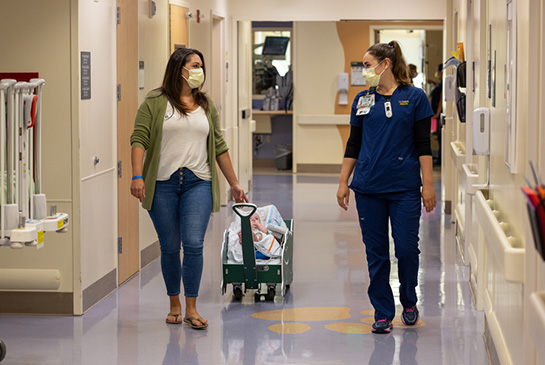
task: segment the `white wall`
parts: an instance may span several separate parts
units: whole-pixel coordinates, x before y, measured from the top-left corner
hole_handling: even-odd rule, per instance
[[[80,1],[79,14],[79,50],[91,52],[91,100],[79,100],[80,146],[81,206],[81,281],[83,290],[116,268],[117,264],[117,146],[116,131],[117,127],[116,74],[116,26],[115,22],[116,0],[103,0],[99,2]],[[99,162],[95,165],[94,156],[99,157]]]

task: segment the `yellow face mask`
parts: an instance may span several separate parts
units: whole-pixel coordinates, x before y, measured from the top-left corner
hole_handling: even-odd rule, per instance
[[[384,71],[384,69],[378,76],[375,72],[376,67],[382,63],[382,61],[381,60],[375,67],[369,68],[364,68],[362,72],[362,75],[366,80],[370,88],[371,87],[376,87],[379,85],[380,77]]]
[[[189,73],[189,77],[187,78],[186,78],[182,75],[183,78],[187,81],[189,86],[193,89],[200,87],[204,81],[204,72],[202,68],[194,69],[188,69],[184,67],[182,68],[186,69]]]

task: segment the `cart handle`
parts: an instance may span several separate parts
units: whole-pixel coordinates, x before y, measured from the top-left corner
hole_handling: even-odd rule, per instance
[[[251,217],[255,212],[257,210],[257,206],[255,204],[249,203],[234,203],[232,207],[233,211],[241,218],[247,217]],[[248,212],[241,209],[236,209],[239,208],[251,208],[251,210],[248,214]]]

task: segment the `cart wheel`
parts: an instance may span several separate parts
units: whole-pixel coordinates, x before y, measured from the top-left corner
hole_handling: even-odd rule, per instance
[[[3,341],[0,340],[0,362],[5,358],[6,352],[6,347]]]
[[[268,290],[266,298],[269,301],[274,301],[275,295],[276,295],[275,288],[273,287],[269,287]]]
[[[242,290],[240,286],[234,286],[233,289],[233,293],[235,297],[236,300],[238,301],[242,300],[243,295]]]
[[[256,302],[260,302],[261,300],[262,294],[257,293],[256,292],[254,297],[255,301]]]

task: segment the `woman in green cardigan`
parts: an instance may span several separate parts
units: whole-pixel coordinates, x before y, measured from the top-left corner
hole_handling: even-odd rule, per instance
[[[130,193],[141,201],[143,208],[147,209],[158,235],[161,251],[161,267],[170,303],[170,311],[166,319],[167,323],[179,324],[183,322],[196,329],[205,329],[209,323],[198,314],[196,303],[203,269],[203,242],[211,213],[219,211],[219,186],[216,162],[229,183],[235,202],[248,202],[247,198],[235,175],[226,145],[219,128],[219,115],[214,104],[201,89],[205,78],[205,65],[202,53],[194,49],[180,48],[172,54],[167,65],[162,86],[149,94],[138,110],[131,139],[133,180]],[[185,316],[182,320],[182,307],[180,299],[180,284],[183,279],[185,300]],[[183,246],[183,262],[179,257]]]

